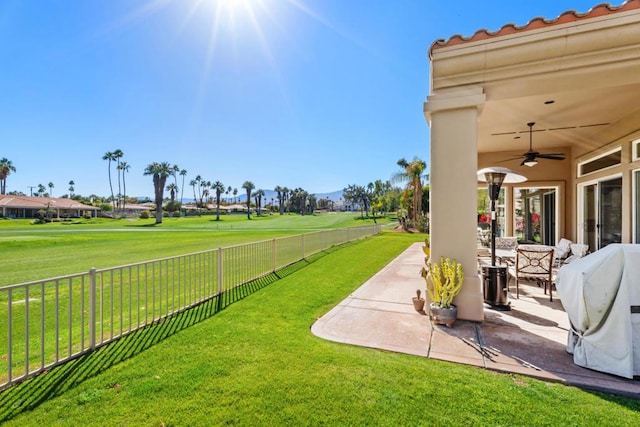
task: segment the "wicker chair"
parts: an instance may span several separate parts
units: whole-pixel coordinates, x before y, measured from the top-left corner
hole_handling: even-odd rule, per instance
[[[516,284],[516,297],[519,298],[519,280],[533,280],[543,285],[545,294],[548,286],[550,301],[553,301],[552,296],[552,289],[555,278],[553,272],[554,248],[542,245],[519,245],[516,250],[515,276]]]

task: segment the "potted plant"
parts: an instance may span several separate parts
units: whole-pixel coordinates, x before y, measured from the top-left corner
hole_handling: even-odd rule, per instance
[[[457,307],[452,304],[454,297],[460,293],[464,277],[464,273],[462,267],[456,260],[452,260],[448,258],[441,257],[440,264],[427,261],[426,268],[423,267],[420,273],[426,282],[427,293],[430,301],[430,316],[433,321],[438,324],[443,324],[451,328],[457,317]]]

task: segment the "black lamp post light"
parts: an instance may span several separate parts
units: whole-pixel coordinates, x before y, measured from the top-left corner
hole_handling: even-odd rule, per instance
[[[502,167],[491,167],[479,170],[477,174],[478,180],[487,183],[488,193],[490,199],[491,219],[491,266],[483,267],[483,274],[484,296],[485,302],[498,308],[507,309],[511,309],[507,302],[507,268],[504,266],[496,266],[496,250],[495,245],[497,229],[496,224],[496,201],[498,200],[501,187],[503,183],[518,183],[526,181],[526,177],[518,174],[510,169]]]

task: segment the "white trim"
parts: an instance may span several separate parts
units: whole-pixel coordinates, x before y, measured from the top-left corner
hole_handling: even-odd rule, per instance
[[[638,148],[640,145],[640,139],[635,139],[637,140],[632,141],[632,161],[635,161],[640,160],[640,155],[638,155]]]
[[[632,196],[631,200],[632,208],[632,216],[631,220],[632,230],[632,243],[640,243],[636,238],[638,227],[640,226],[637,222],[637,218],[638,212],[640,208],[640,198],[636,198],[636,193],[638,189],[638,184],[636,179],[636,175],[638,175],[638,180],[640,180],[640,169],[635,169],[631,171],[632,191]],[[636,141],[640,143],[640,140]]]
[[[583,182],[577,184],[576,191],[577,200],[576,213],[576,233],[577,243],[585,244],[584,237],[584,187],[591,185],[597,185],[601,182],[612,180],[618,178],[623,178],[623,173],[615,173],[613,174]],[[595,194],[596,200],[596,205],[599,205],[598,194],[597,190]],[[589,247],[589,251],[594,252],[599,249],[599,247],[593,248]],[[599,209],[596,209],[596,220],[599,221]],[[598,246],[599,236],[596,234],[596,246]]]
[[[622,148],[619,144],[618,146],[612,149],[594,156],[585,159],[580,161],[576,164],[577,168],[576,175],[579,178],[597,173],[618,167],[622,164]],[[621,156],[621,160],[619,164],[613,165],[607,167],[583,174],[581,172],[581,167],[586,164],[592,162],[596,160],[610,155],[615,153],[620,152]]]

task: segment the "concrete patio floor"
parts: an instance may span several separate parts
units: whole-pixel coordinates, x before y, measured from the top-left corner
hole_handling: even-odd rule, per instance
[[[631,380],[595,371],[575,365],[572,356],[565,351],[569,320],[555,291],[553,303],[537,286],[520,285],[520,299],[510,296],[512,311],[500,311],[485,307],[485,321],[481,323],[458,320],[452,328],[432,324],[427,314],[415,312],[411,300],[417,288],[424,289],[424,282],[418,273],[424,264],[422,243],[415,243],[329,312],[314,323],[311,329],[316,336],[336,342],[404,353],[446,361],[471,365],[502,372],[515,373],[592,390],[640,398],[640,379]]]

